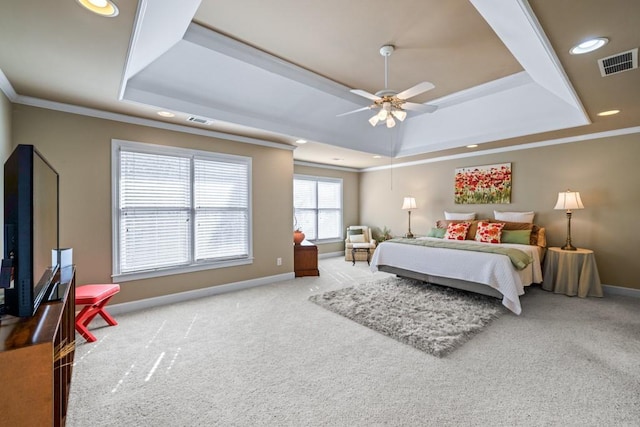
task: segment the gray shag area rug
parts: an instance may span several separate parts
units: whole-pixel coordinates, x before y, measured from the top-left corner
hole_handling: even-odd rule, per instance
[[[312,296],[308,300],[371,329],[437,357],[446,356],[484,328],[494,319],[506,311],[498,299],[486,296],[444,287],[437,286],[410,279],[392,277],[387,279],[365,283],[356,286]]]

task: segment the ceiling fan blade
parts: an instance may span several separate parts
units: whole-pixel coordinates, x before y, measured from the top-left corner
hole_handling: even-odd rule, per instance
[[[368,110],[372,109],[370,108],[372,107],[369,106],[365,107],[337,115],[336,117],[340,117],[363,111]]]
[[[438,107],[434,105],[424,104],[420,104],[414,103],[406,102],[402,104],[402,109],[404,109],[421,113],[431,113],[437,110]]]
[[[349,91],[355,94],[366,98],[375,101],[382,99],[379,96],[371,94],[363,90],[358,89],[354,89]]]
[[[436,87],[430,82],[423,82],[416,85],[397,94],[396,97],[405,100],[411,98]]]

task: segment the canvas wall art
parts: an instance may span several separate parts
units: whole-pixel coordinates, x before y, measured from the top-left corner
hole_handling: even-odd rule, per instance
[[[498,164],[460,168],[456,168],[455,173],[455,187],[454,200],[456,204],[506,204],[510,203],[512,183],[511,163]]]

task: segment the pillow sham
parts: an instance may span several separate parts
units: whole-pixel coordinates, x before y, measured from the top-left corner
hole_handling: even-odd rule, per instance
[[[536,245],[542,247],[547,247],[546,236],[546,231],[544,227],[539,227],[535,224],[531,234],[530,241],[530,245]]]
[[[475,236],[475,240],[480,242],[487,243],[496,243],[496,244],[501,242],[501,235],[504,224],[502,223],[492,223],[481,221],[478,224],[477,231]]]
[[[444,237],[444,239],[457,240],[466,240],[467,232],[471,224],[468,222],[452,223],[454,222],[448,224]]]
[[[502,221],[518,222],[527,223],[533,223],[535,213],[533,211],[523,212],[503,212],[494,210],[494,219]]]
[[[363,229],[349,229],[347,232],[347,233],[349,236],[356,235],[362,235],[363,233]]]
[[[531,230],[502,230],[501,237],[501,243],[507,243],[529,245],[530,243],[530,238],[532,233]]]
[[[455,213],[444,211],[444,215],[446,220],[475,220],[476,216],[476,212],[466,213]]]
[[[521,222],[515,222],[496,220],[488,220],[488,222],[497,223],[503,223],[505,224],[503,230],[531,230],[535,227],[534,224]]]
[[[444,238],[445,234],[447,230],[443,228],[431,228],[427,235],[427,237]]]

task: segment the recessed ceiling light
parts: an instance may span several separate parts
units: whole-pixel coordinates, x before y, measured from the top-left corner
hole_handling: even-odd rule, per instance
[[[303,139],[299,139],[295,141],[296,143],[300,144],[304,144],[308,142],[308,141]]]
[[[114,17],[118,15],[119,11],[116,5],[110,0],[77,0],[78,3],[90,11],[102,16],[107,17]]]
[[[373,158],[375,159],[379,159],[383,156],[378,155],[374,155]]]
[[[470,148],[476,148],[479,146],[476,144],[470,144],[472,145],[468,145],[465,147]]]
[[[619,110],[607,110],[609,111],[604,111],[597,114],[599,116],[608,116],[617,114],[621,111]]]
[[[158,115],[164,117],[175,117],[175,114],[171,112],[165,111],[161,111],[157,112]]]
[[[602,47],[608,43],[608,39],[604,37],[599,37],[584,41],[575,46],[570,49],[570,53],[575,55],[578,54],[582,54],[586,53],[591,52]]]

